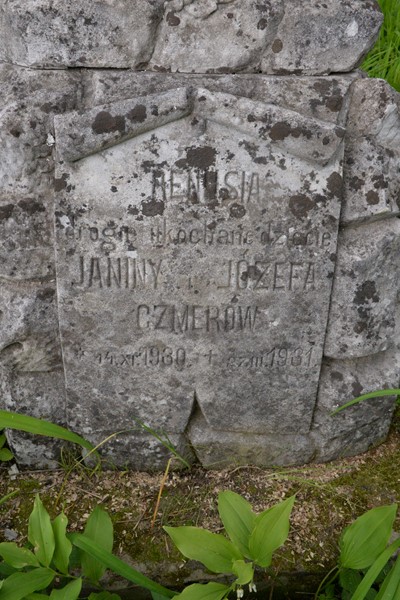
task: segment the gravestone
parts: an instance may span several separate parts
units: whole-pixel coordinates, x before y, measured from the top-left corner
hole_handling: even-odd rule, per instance
[[[209,467],[249,463],[264,466],[326,460],[363,451],[386,437],[393,409],[393,398],[377,400],[332,417],[332,409],[360,394],[384,387],[399,387],[398,287],[400,236],[399,96],[383,81],[366,79],[354,69],[377,35],[382,18],[374,2],[332,2],[329,7],[313,1],[249,2],[228,1],[142,1],[135,7],[105,0],[90,8],[69,3],[41,1],[41,10],[30,17],[19,1],[13,0],[3,9],[0,24],[6,37],[1,78],[4,84],[2,201],[1,206],[4,311],[0,358],[4,407],[56,420],[96,443],[117,432],[106,449],[114,464],[145,468],[162,468],[169,453],[150,430],[164,433],[182,454]],[[22,464],[52,462],[55,448],[14,433],[9,435]],[[35,26],[27,27],[27,18],[35,18]]]

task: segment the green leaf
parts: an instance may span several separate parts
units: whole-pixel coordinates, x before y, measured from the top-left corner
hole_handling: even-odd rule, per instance
[[[158,584],[140,573],[115,556],[96,545],[93,541],[83,534],[74,533],[69,536],[74,545],[95,558],[115,573],[136,584],[149,590],[170,598],[174,597],[176,593]]]
[[[50,595],[50,600],[77,600],[81,591],[82,585],[82,579],[80,578],[69,583],[61,589],[53,589]]]
[[[1,448],[0,451],[0,461],[2,462],[6,462],[12,460],[14,457],[13,453],[8,449],[6,448]]]
[[[88,596],[88,600],[121,600],[120,596],[116,594],[108,592],[109,591],[103,591],[101,592],[95,593],[91,593],[89,597]],[[160,598],[164,598],[162,597],[160,596]]]
[[[254,576],[254,569],[252,563],[247,563],[242,560],[233,561],[233,565],[232,569],[237,578],[235,582],[239,585],[245,585],[249,583],[253,580]]]
[[[274,506],[260,514],[256,519],[255,526],[250,538],[249,547],[251,553],[251,557],[260,567],[266,567],[270,565],[273,552],[285,542],[288,536],[290,523],[289,522],[290,515],[295,501],[295,496],[293,496]]]
[[[37,493],[35,500],[33,510],[29,518],[28,529],[28,540],[34,547],[35,554],[41,564],[47,567],[50,565],[53,555],[55,547],[55,543],[54,536],[49,515],[43,505]]]
[[[29,549],[23,548],[18,547],[16,543],[12,542],[4,542],[0,544],[0,555],[4,560],[8,564],[13,567],[17,569],[21,569],[27,566],[31,566],[38,567],[40,566],[39,562],[37,558]]]
[[[400,554],[395,563],[383,582],[377,595],[375,600],[396,600],[400,599]]]
[[[400,546],[400,537],[383,551],[378,557],[368,570],[355,592],[351,600],[364,600],[366,597],[371,587],[393,554]]]
[[[339,579],[341,587],[345,590],[353,594],[356,589],[360,583],[362,579],[362,577],[360,573],[356,571],[349,569],[344,569],[339,572]]]
[[[340,562],[343,567],[357,570],[369,567],[384,550],[389,540],[398,505],[395,504],[390,506],[384,506],[375,508],[365,513],[344,530],[340,542]]]
[[[6,442],[6,437],[4,433],[3,433],[1,434],[0,435],[0,448],[2,448]]]
[[[165,596],[161,595],[160,594],[155,592],[151,592],[152,600],[168,600]]]
[[[68,574],[69,559],[72,549],[72,545],[66,535],[66,531],[68,520],[65,514],[62,513],[53,521],[52,526],[55,542],[55,549],[53,559],[54,564],[61,573]]]
[[[164,526],[163,528],[173,540],[175,544],[183,555],[188,558],[199,561],[205,565],[211,571],[217,573],[233,573],[232,566],[232,561],[243,559],[242,556],[235,546],[226,538],[222,535],[212,533],[204,529],[190,526],[176,527],[168,527]]]
[[[49,600],[49,596],[47,594],[35,593],[31,593],[33,594],[29,594],[23,598],[25,599],[23,600]]]
[[[84,535],[95,543],[98,547],[103,549],[108,552],[112,552],[113,542],[113,527],[111,519],[107,512],[100,507],[98,505],[92,512],[88,519],[84,532]],[[84,575],[94,582],[98,582],[104,573],[106,569],[103,563],[92,556],[84,552],[81,557],[82,571]]]
[[[256,516],[252,509],[251,504],[238,494],[230,491],[224,491],[219,494],[218,499],[218,509],[223,524],[228,535],[231,540],[245,557],[250,558],[249,543],[249,539],[255,524]]]
[[[80,436],[60,426],[44,420],[38,419],[37,418],[8,411],[0,410],[0,428],[14,429],[31,433],[68,441],[75,443],[90,451],[94,450],[93,445]],[[94,452],[95,456],[99,456],[97,452]]]
[[[53,581],[55,574],[52,570],[45,568],[38,568],[28,573],[16,573],[4,580],[2,588],[0,590],[0,600],[21,600],[33,592],[44,590]]]
[[[176,598],[180,600],[222,600],[228,594],[231,589],[230,587],[225,585],[213,582],[205,584],[193,584],[185,588]]]

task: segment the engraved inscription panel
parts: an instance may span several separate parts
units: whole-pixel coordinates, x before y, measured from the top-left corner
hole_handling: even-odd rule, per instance
[[[94,109],[85,116],[60,117],[56,123],[58,155],[56,223],[57,233],[57,275],[62,339],[71,420],[84,433],[131,427],[135,418],[171,432],[184,432],[192,412],[195,397],[208,423],[216,429],[261,433],[309,430],[316,397],[334,267],[340,209],[342,132],[336,127],[278,107],[205,90],[186,91],[187,108],[180,107],[174,120],[171,92],[153,96],[124,115]],[[72,163],[68,137],[70,131],[85,151]],[[164,121],[152,122],[161,112],[167,95],[170,108]],[[135,131],[136,121],[150,120]],[[101,143],[95,140],[98,127]]]

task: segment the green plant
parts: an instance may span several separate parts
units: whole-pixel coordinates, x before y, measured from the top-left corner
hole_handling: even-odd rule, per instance
[[[68,519],[62,511],[52,522],[38,495],[35,499],[33,510],[29,518],[28,531],[29,547],[20,547],[14,542],[0,542],[0,556],[3,560],[0,564],[0,600],[42,600],[46,598],[53,600],[77,600],[80,596],[83,584],[86,580],[101,591],[89,594],[88,600],[120,600],[119,596],[101,588],[99,581],[107,568],[135,583],[150,590],[159,599],[171,598],[174,593],[146,577],[116,557],[112,555],[113,537],[113,526],[109,515],[101,507],[96,507],[89,517],[83,534],[67,534]],[[53,586],[51,592],[48,586]]]
[[[0,433],[0,462],[6,462],[12,460],[14,457],[12,453],[8,448],[4,448],[4,446],[6,442],[6,437],[4,433]]]
[[[39,435],[65,440],[79,445],[90,453],[94,455],[99,462],[99,456],[92,444],[85,439],[63,427],[45,420],[9,411],[0,410],[0,429],[10,429],[17,430]]]
[[[400,389],[386,389],[384,390],[380,390],[362,395],[348,402],[341,406],[331,413],[331,416],[335,415],[345,409],[349,407],[369,399],[380,397],[391,396],[398,396],[396,401],[398,405],[400,402]]]
[[[253,511],[250,503],[234,492],[224,491],[218,495],[218,511],[229,539],[223,535],[213,533],[201,528],[188,526],[184,527],[163,527],[172,539],[182,554],[187,558],[199,561],[214,573],[233,575],[235,578],[231,586],[213,582],[205,584],[192,584],[176,597],[182,600],[222,600],[228,596],[230,592],[235,591],[239,599],[243,594],[243,585],[249,585],[249,591],[256,591],[253,581],[255,565],[265,568],[271,565],[273,553],[286,541],[289,531],[289,519],[295,498],[293,496],[257,515]]]
[[[400,555],[391,567],[390,562],[393,555],[400,546],[400,538],[389,544],[397,509],[397,504],[375,508],[365,513],[344,530],[340,540],[340,553],[338,565],[331,570],[321,584],[315,596],[319,600],[329,600],[336,597],[334,593],[334,583],[338,582],[342,590],[340,597],[344,600],[362,600],[366,598],[370,600],[400,600]]]
[[[377,42],[372,49],[363,62],[362,67],[371,77],[386,79],[397,91],[400,91],[400,0],[378,0],[379,4],[384,15],[384,22],[381,28]]]

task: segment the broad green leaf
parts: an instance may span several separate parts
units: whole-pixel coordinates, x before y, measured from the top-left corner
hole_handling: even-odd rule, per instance
[[[362,577],[360,573],[356,571],[349,569],[344,569],[339,572],[339,578],[340,584],[343,589],[353,594],[356,589],[360,583],[362,579]]]
[[[219,494],[218,499],[218,508],[221,519],[225,529],[228,535],[231,540],[245,557],[250,558],[249,545],[249,539],[254,527],[256,517],[249,502],[239,495],[231,491],[224,491]]]
[[[273,552],[281,546],[286,540],[288,536],[290,523],[289,522],[290,515],[295,501],[295,496],[293,496],[274,506],[260,514],[256,519],[254,529],[250,537],[249,548],[251,553],[251,557],[260,567],[266,567],[270,565]]]
[[[235,583],[239,585],[244,585],[249,583],[253,580],[254,576],[254,571],[252,563],[247,563],[242,560],[238,560],[233,562],[232,570],[234,574],[235,574],[237,578]]]
[[[231,589],[230,587],[225,585],[213,582],[205,584],[193,584],[185,588],[176,598],[180,600],[221,600],[226,597]]]
[[[37,418],[8,411],[0,410],[0,428],[14,429],[31,433],[68,441],[75,443],[90,451],[94,450],[93,445],[80,436],[60,426],[44,420],[38,419]],[[97,452],[92,453],[97,457],[99,456]]]
[[[1,449],[6,442],[6,437],[4,433],[0,434],[0,447]]]
[[[111,519],[107,512],[100,507],[98,505],[92,512],[88,519],[84,532],[85,536],[95,542],[97,546],[109,552],[112,552],[113,544],[113,527]],[[84,552],[81,557],[82,571],[84,575],[94,582],[98,582],[104,573],[106,569],[103,563],[99,561],[91,555]]]
[[[379,592],[376,597],[376,600],[396,600],[400,599],[400,554],[396,561],[391,570],[386,577],[380,588]]]
[[[52,570],[45,568],[38,568],[26,573],[16,573],[4,580],[2,588],[0,590],[0,600],[21,600],[33,592],[44,590],[53,581],[55,574]]]
[[[4,562],[0,562],[0,580],[4,579],[14,573],[18,570]]]
[[[391,557],[398,548],[400,548],[400,538],[399,538],[384,550],[370,567],[357,588],[351,600],[364,600],[366,597],[371,587]]]
[[[50,600],[77,600],[81,591],[82,585],[82,579],[80,578],[69,583],[61,589],[53,589],[50,595]]]
[[[176,527],[168,527],[164,526],[163,528],[173,540],[175,544],[183,555],[188,558],[199,561],[205,565],[211,571],[217,573],[232,573],[232,561],[243,559],[242,556],[235,546],[226,538],[222,535],[212,533],[204,529],[190,526]]]
[[[43,505],[38,494],[36,496],[33,510],[29,518],[28,527],[28,540],[33,545],[35,554],[41,564],[47,567],[50,565],[53,555],[55,547],[55,543],[54,536],[49,515]]]
[[[8,564],[13,567],[17,569],[21,569],[27,566],[31,566],[38,567],[40,566],[39,562],[37,558],[29,549],[23,548],[18,547],[16,543],[12,542],[4,542],[0,544],[0,555],[4,560]]]
[[[134,583],[151,591],[170,598],[174,597],[176,593],[153,581],[131,567],[121,560],[110,553],[99,547],[93,541],[83,534],[74,533],[69,536],[73,545],[94,557],[94,558],[103,563],[105,567],[110,569],[115,573]]]
[[[1,448],[0,451],[0,461],[2,462],[6,462],[12,460],[14,457],[13,453],[8,449],[6,448]]]
[[[72,545],[66,535],[66,531],[68,520],[65,514],[61,512],[52,523],[52,527],[55,540],[55,549],[53,559],[54,564],[60,572],[66,574],[68,573],[69,559],[72,549]]]
[[[88,596],[88,600],[121,600],[120,596],[116,594],[106,591],[101,591],[103,592],[99,592],[91,593],[89,597]],[[160,596],[159,596],[160,599],[166,597]],[[153,599],[154,600],[154,596]]]
[[[344,530],[340,542],[340,562],[343,567],[357,570],[369,567],[385,549],[390,537],[394,520],[396,515],[397,505],[395,504],[390,506],[384,506],[375,508],[365,513]]]
[[[23,600],[49,600],[49,596],[44,594],[38,593],[31,593],[33,594],[29,594],[23,598],[25,599]]]

